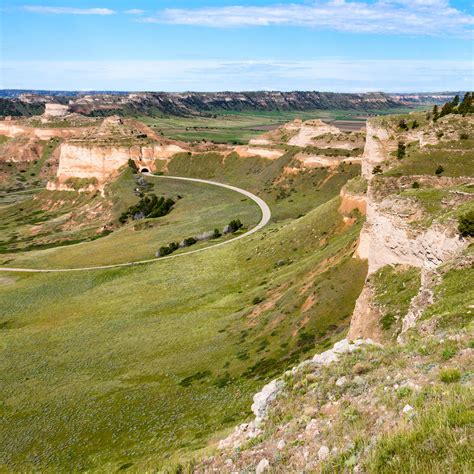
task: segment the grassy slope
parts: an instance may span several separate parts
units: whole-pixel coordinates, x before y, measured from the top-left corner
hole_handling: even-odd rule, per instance
[[[0,462],[11,469],[113,469],[130,462],[136,466],[155,465],[179,449],[190,450],[204,446],[210,434],[226,426],[232,426],[247,415],[251,396],[272,374],[279,373],[317,346],[326,347],[335,331],[346,327],[356,297],[362,286],[366,269],[364,264],[350,258],[361,223],[346,229],[337,212],[338,198],[293,222],[275,224],[262,233],[248,239],[208,253],[183,258],[179,262],[165,261],[139,268],[66,275],[3,275],[0,288],[0,310],[2,318],[1,399],[3,455]],[[317,295],[315,304],[302,314],[301,308],[308,296],[308,288]],[[264,300],[255,314],[252,301],[257,296]],[[264,306],[275,298],[275,291],[280,295],[274,305]],[[324,273],[329,258],[334,267]]]
[[[299,472],[304,469],[327,473],[351,473],[356,465],[364,473],[429,473],[444,472],[463,473],[472,472],[473,464],[472,436],[474,424],[472,381],[472,305],[474,301],[472,285],[473,268],[451,268],[450,264],[442,270],[442,281],[435,289],[435,303],[425,311],[420,324],[423,328],[410,331],[405,345],[387,342],[383,347],[369,347],[341,357],[338,363],[319,368],[308,364],[293,374],[285,375],[286,386],[285,391],[272,406],[261,436],[243,445],[241,449],[218,454],[211,467],[220,471],[226,459],[232,458],[234,471],[253,471],[263,457],[269,460],[272,472]],[[322,445],[335,449],[323,463],[319,464],[317,453]],[[407,275],[399,271],[394,276],[393,286],[402,285]],[[286,443],[282,450],[276,449],[277,442],[283,439]],[[402,412],[407,404],[413,408],[409,415]],[[336,384],[344,376],[344,384]],[[405,305],[405,299],[401,297],[401,306]]]
[[[358,174],[360,167],[346,165],[333,173],[319,169],[288,177],[281,172],[293,163],[291,153],[277,160],[227,158],[224,167],[219,164],[223,159],[208,154],[193,160],[177,159],[171,162],[168,173],[213,178],[255,191],[268,201],[273,213],[273,223],[264,232],[230,246],[174,261],[164,261],[144,267],[68,275],[0,275],[0,307],[2,339],[0,371],[3,384],[0,411],[9,427],[0,443],[5,447],[0,462],[12,469],[114,469],[131,462],[137,469],[169,463],[168,457],[206,446],[210,436],[248,416],[251,396],[264,382],[315,350],[327,347],[345,330],[366,272],[366,264],[351,258],[361,222],[347,228],[337,211],[339,188],[349,179]],[[120,233],[83,245],[39,252],[49,263],[82,265],[92,254],[94,263],[147,251],[150,240],[146,234],[168,229],[139,231],[122,240]],[[252,214],[255,208],[240,200],[225,209],[212,190],[194,195],[206,212],[197,213],[191,202],[181,201],[193,212],[179,217],[189,219],[185,232],[204,221],[207,228],[216,212],[233,213],[239,207]],[[136,200],[126,179],[117,181],[111,191],[113,215]],[[177,217],[178,207],[167,218]]]
[[[127,262],[142,259],[153,258],[156,251],[160,246],[216,228],[222,229],[231,219],[238,218],[248,227],[255,225],[260,219],[260,211],[254,203],[241,195],[232,191],[203,184],[154,179],[149,179],[154,185],[153,192],[158,195],[163,195],[175,198],[179,195],[183,198],[176,201],[176,205],[169,214],[158,219],[150,219],[128,224],[109,235],[100,239],[73,246],[26,253],[22,255],[5,256],[10,260],[9,265],[32,266],[37,268],[50,267],[84,266]],[[117,195],[124,196],[117,204],[117,211],[123,210],[126,205],[136,203],[137,197],[130,193],[133,188],[133,182],[125,180],[115,184],[114,196],[117,202]],[[147,228],[147,222],[153,227]],[[134,230],[137,226],[143,230]]]
[[[407,115],[399,115],[388,118],[379,118],[380,122],[390,126],[394,135],[399,135],[399,139],[407,144],[407,154],[398,164],[390,169],[385,175],[392,176],[423,175],[434,175],[438,166],[442,166],[444,170],[440,176],[474,176],[474,129],[471,117],[464,118],[459,115],[448,115],[435,122],[426,119],[426,113],[415,113]],[[397,125],[401,118],[405,120],[410,128],[415,119],[421,126],[414,131],[422,131],[425,136],[435,135],[439,142],[434,145],[428,145],[421,149],[418,143],[404,138],[400,129]],[[461,135],[465,137],[460,139]]]
[[[50,169],[51,165],[48,161],[53,153],[60,143],[60,139],[54,138],[47,141],[43,140],[38,140],[38,144],[42,149],[40,158],[29,162],[0,161],[0,174],[3,174],[3,178],[1,181],[0,191],[9,191],[18,189],[33,188],[41,186],[45,186],[47,179],[52,176]],[[25,139],[21,137],[16,139],[0,140],[0,146],[11,140],[23,141]],[[6,137],[0,135],[0,139]]]
[[[299,165],[293,158],[291,151],[276,160],[270,160],[259,157],[251,158],[240,158],[234,154],[230,155],[223,161],[222,156],[216,153],[211,153],[189,156],[185,153],[176,155],[167,166],[169,175],[188,176],[206,178],[237,185],[253,192],[265,199],[272,209],[272,218],[276,221],[298,216],[307,212],[337,195],[345,182],[360,174],[360,165],[343,164],[335,172],[325,168],[318,168],[307,170],[296,175],[285,175],[285,168]]]

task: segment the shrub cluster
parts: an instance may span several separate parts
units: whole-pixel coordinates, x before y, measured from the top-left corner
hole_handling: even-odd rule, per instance
[[[238,231],[243,225],[240,220],[241,219],[237,219],[233,220],[224,228],[223,233],[225,234],[234,233]]]
[[[168,255],[172,253],[179,248],[179,244],[175,242],[173,242],[169,244],[170,245],[160,247],[156,254],[157,257],[162,257]]]
[[[175,203],[174,199],[162,197],[158,198],[154,193],[142,196],[136,205],[129,207],[127,211],[123,212],[118,221],[123,224],[131,217],[136,220],[146,218],[154,218],[161,217],[169,213]]]
[[[458,222],[458,230],[461,235],[465,237],[474,237],[474,211],[469,211],[463,215],[459,217]]]
[[[169,245],[160,247],[156,253],[156,257],[162,257],[170,254],[180,248],[183,248],[191,246],[201,241],[220,238],[223,234],[235,233],[244,226],[239,219],[235,219],[225,226],[222,233],[216,228],[212,231],[205,232],[199,235],[193,237],[189,237],[184,239],[179,243],[175,242],[170,243]]]

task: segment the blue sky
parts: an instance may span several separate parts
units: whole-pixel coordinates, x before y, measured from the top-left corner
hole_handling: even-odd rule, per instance
[[[469,0],[296,0],[289,2],[266,0],[217,0],[130,1],[88,0],[50,1],[42,0],[20,1],[4,0],[1,9],[1,88],[136,90],[198,91],[275,89],[284,90],[367,91],[432,91],[473,89],[473,8]]]

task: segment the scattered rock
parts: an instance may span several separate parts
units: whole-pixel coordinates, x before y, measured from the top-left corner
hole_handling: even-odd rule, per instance
[[[311,419],[309,423],[306,426],[305,431],[308,432],[318,432],[319,434],[318,425],[318,421],[315,419]]]
[[[269,467],[270,464],[268,460],[266,459],[262,459],[258,464],[256,470],[256,474],[261,474],[266,471]]]
[[[403,413],[408,414],[412,412],[414,410],[412,406],[408,404],[406,404],[403,409]]]
[[[318,459],[322,461],[322,460],[326,460],[329,457],[330,451],[328,447],[323,445],[324,446],[321,446],[318,452]]]
[[[236,448],[243,444],[246,440],[255,438],[261,434],[262,432],[257,421],[253,421],[249,423],[244,423],[240,425],[235,429],[233,433],[226,438],[221,440],[218,445],[218,449]]]
[[[335,384],[339,387],[344,387],[347,383],[347,378],[344,376],[343,376],[338,379],[337,380]]]
[[[320,365],[327,365],[338,360],[340,354],[351,353],[355,351],[360,349],[361,346],[366,345],[376,345],[380,346],[380,344],[376,343],[370,339],[358,339],[351,343],[346,339],[342,339],[342,340],[334,344],[333,348],[326,351],[320,354],[316,354],[313,358],[313,363]]]
[[[277,445],[277,449],[280,450],[284,449],[286,445],[285,441],[283,439],[279,441]]]

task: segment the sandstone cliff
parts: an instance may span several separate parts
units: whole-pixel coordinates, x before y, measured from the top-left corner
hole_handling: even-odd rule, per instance
[[[69,138],[81,136],[84,130],[80,128],[41,128],[31,127],[16,123],[15,121],[0,121],[0,135],[4,135],[11,138],[22,136],[30,138],[36,138],[42,140],[48,140],[52,138]]]
[[[127,165],[129,159],[133,159],[139,168],[145,168],[151,171],[155,170],[155,160],[166,160],[183,149],[176,145],[165,145],[125,146],[92,146],[85,144],[65,143],[60,146],[59,165],[56,180],[48,183],[48,189],[52,190],[57,189],[63,190],[68,189],[66,182],[69,178],[78,178],[95,179],[98,187],[102,189],[105,182],[117,176],[121,167]]]
[[[415,324],[417,317],[427,306],[430,301],[429,292],[438,267],[461,254],[470,242],[459,235],[455,216],[449,217],[449,211],[472,201],[472,194],[457,191],[455,186],[472,185],[474,181],[472,177],[451,178],[417,175],[397,177],[379,176],[375,167],[379,166],[385,170],[389,170],[398,163],[393,153],[397,148],[397,138],[395,130],[380,125],[380,119],[367,123],[367,135],[362,164],[362,174],[368,181],[368,189],[366,199],[366,221],[362,229],[356,256],[368,260],[368,280],[356,304],[349,333],[348,338],[370,337],[381,340],[382,336],[379,325],[380,311],[373,303],[373,288],[370,282],[371,276],[386,266],[403,265],[421,269],[421,285],[418,295],[413,300],[412,306],[401,323],[401,333],[405,332]],[[429,193],[444,192],[444,196],[436,201],[423,204],[413,193],[413,188],[427,188]],[[438,216],[426,211],[426,207],[439,206]],[[417,132],[417,136],[427,136],[429,132],[425,129]],[[426,141],[420,144],[422,148],[431,143]],[[428,194],[431,200],[436,199]]]

